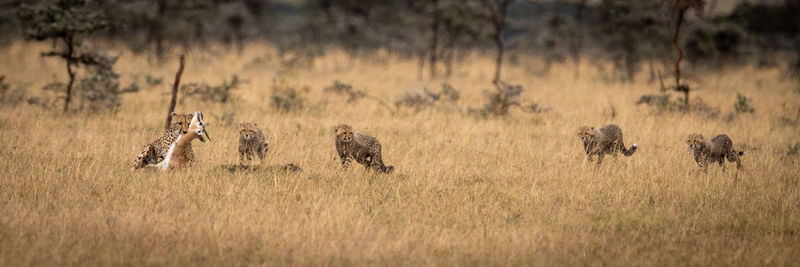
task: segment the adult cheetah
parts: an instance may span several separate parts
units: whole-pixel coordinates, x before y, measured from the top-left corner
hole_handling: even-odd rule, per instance
[[[173,112],[171,115],[172,117],[170,125],[163,135],[154,141],[143,146],[140,152],[134,160],[132,169],[137,169],[142,168],[148,165],[156,164],[164,159],[171,144],[182,134],[186,134],[194,114],[189,113],[181,114]],[[194,155],[190,143],[185,150],[187,157],[194,159]]]
[[[205,129],[205,125],[202,112],[199,111],[194,113],[186,133],[179,135],[177,139],[172,142],[169,147],[166,155],[160,163],[148,165],[148,167],[154,167],[163,170],[179,168],[187,166],[193,161],[193,155],[191,158],[186,149],[190,148],[191,142],[195,139],[200,139],[201,142],[205,142],[203,134],[211,141]]]

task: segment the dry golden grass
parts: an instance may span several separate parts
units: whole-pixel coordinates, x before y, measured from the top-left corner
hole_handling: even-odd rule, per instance
[[[215,85],[234,73],[250,81],[236,91],[237,100],[225,105],[205,103],[187,97],[177,111],[204,111],[213,142],[193,143],[197,161],[191,169],[167,172],[128,170],[141,145],[156,138],[161,130],[177,60],[158,65],[126,52],[116,65],[125,86],[134,72],[164,76],[164,85],[125,96],[119,112],[96,115],[65,115],[25,104],[0,107],[0,244],[0,265],[352,265],[796,265],[800,260],[800,169],[797,156],[786,156],[786,146],[799,142],[796,127],[779,125],[778,118],[800,104],[792,82],[775,70],[758,70],[746,67],[706,75],[698,96],[730,113],[738,91],[753,98],[756,113],[729,121],[679,114],[654,115],[650,108],[632,105],[641,94],[655,92],[657,84],[605,84],[596,69],[585,65],[581,80],[575,80],[570,66],[560,67],[544,78],[529,74],[527,65],[505,65],[505,79],[524,85],[523,99],[554,107],[552,112],[535,115],[514,110],[507,118],[483,120],[464,115],[451,108],[431,108],[416,112],[401,109],[395,116],[371,99],[343,105],[345,97],[324,93],[322,88],[339,79],[391,103],[407,88],[426,85],[438,89],[442,81],[417,81],[416,62],[385,56],[357,60],[334,52],[314,62],[313,66],[284,71],[274,60],[249,65],[253,58],[275,52],[267,47],[251,46],[241,56],[219,49],[189,52],[183,83],[204,81]],[[346,122],[382,141],[385,162],[396,167],[392,175],[367,174],[360,166],[341,172],[335,151],[331,126]],[[65,77],[62,63],[37,56],[42,46],[18,43],[0,52],[0,71],[10,83],[32,82],[29,94],[37,94],[44,83]],[[709,136],[725,132],[738,144],[746,144],[745,168],[734,185],[734,171],[724,173],[714,164],[707,174],[699,173],[683,139],[694,131]],[[228,171],[223,165],[237,164],[238,120],[257,121],[272,145],[265,165],[296,163],[305,170],[297,174],[265,170],[249,172]],[[580,125],[601,126],[610,123],[622,126],[627,147],[636,141],[640,149],[631,157],[610,158],[598,169],[586,163],[576,132]],[[493,70],[491,57],[474,55],[458,66],[449,82],[463,94],[457,106],[462,110],[483,105]],[[275,76],[297,86],[309,86],[306,108],[296,113],[277,114],[267,103]],[[231,126],[220,123],[215,117],[235,109],[237,119]],[[610,105],[616,108],[616,118],[610,118]]]

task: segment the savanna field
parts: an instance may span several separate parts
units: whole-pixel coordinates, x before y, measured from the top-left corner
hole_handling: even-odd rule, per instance
[[[790,149],[800,141],[797,124],[786,123],[781,117],[794,118],[800,101],[796,83],[779,68],[734,67],[695,73],[701,81],[692,95],[721,110],[716,118],[681,112],[657,112],[655,107],[634,104],[641,95],[658,93],[658,82],[648,83],[644,70],[633,84],[606,80],[609,64],[584,60],[578,80],[571,64],[557,65],[546,75],[533,74],[539,63],[522,55],[519,60],[504,65],[504,80],[524,86],[520,101],[552,108],[547,112],[531,113],[515,107],[504,117],[479,118],[466,110],[484,106],[494,70],[493,56],[474,52],[455,65],[451,78],[418,80],[417,61],[383,53],[356,57],[332,50],[308,63],[290,67],[280,63],[275,48],[253,44],[240,53],[220,47],[189,50],[181,84],[201,82],[219,84],[235,75],[244,80],[227,103],[215,103],[181,95],[176,112],[203,111],[212,142],[194,142],[195,163],[189,168],[173,171],[129,170],[140,148],[161,135],[177,64],[177,53],[163,62],[124,51],[115,66],[124,87],[138,74],[164,78],[164,83],[122,96],[122,104],[115,112],[62,114],[59,108],[49,110],[25,103],[0,106],[0,266],[189,265],[582,265],[798,265],[800,255],[800,155]],[[9,84],[27,84],[30,97],[45,93],[39,89],[48,82],[67,80],[63,62],[38,55],[49,46],[18,42],[0,50],[0,72]],[[347,122],[358,132],[378,137],[383,147],[383,161],[396,167],[391,175],[374,174],[357,164],[343,172],[335,148],[332,126]],[[684,141],[690,133],[700,133],[709,138],[726,132],[737,148],[746,152],[741,173],[729,162],[727,173],[714,163],[706,174],[700,172]],[[638,151],[631,157],[607,157],[600,168],[588,163],[576,130],[583,125],[601,127],[612,122],[622,127],[626,147],[638,143]],[[260,167],[245,171],[230,167],[238,163],[238,121],[256,121],[270,143],[270,152]],[[459,100],[416,109],[394,106],[407,89],[426,87],[438,92],[445,81],[461,94]],[[305,100],[302,109],[281,113],[269,105],[274,86],[297,87]],[[323,90],[338,80],[375,97],[348,102],[347,97]],[[738,92],[752,99],[753,113],[732,115]],[[296,163],[303,171],[286,173],[274,166]]]

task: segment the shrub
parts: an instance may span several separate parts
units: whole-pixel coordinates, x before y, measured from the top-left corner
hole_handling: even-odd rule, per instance
[[[735,103],[734,104],[734,109],[737,114],[748,113],[754,113],[754,109],[752,106],[752,99],[745,96],[739,93],[737,93],[737,99]]]
[[[4,82],[5,76],[0,75],[0,103],[7,104],[15,105],[21,102],[25,98],[26,86],[18,86],[12,89],[11,85]]]
[[[496,83],[496,90],[492,91],[486,91],[487,102],[481,112],[483,114],[498,116],[503,116],[507,114],[511,106],[520,106],[519,98],[524,88],[520,85],[511,85],[501,81]]]
[[[459,100],[460,98],[460,92],[451,85],[448,83],[443,83],[442,85],[442,89],[441,93],[446,100],[454,101],[454,102]]]
[[[76,87],[80,102],[79,109],[85,109],[91,112],[96,113],[108,109],[115,109],[121,105],[120,96],[123,92],[119,89],[118,74],[111,72],[104,72],[91,69],[87,77],[80,79]]]
[[[121,94],[138,91],[138,85],[132,84],[124,89],[120,89],[119,78],[119,74],[113,71],[113,66],[118,58],[103,52],[92,52],[94,53],[84,55],[92,57],[91,61],[100,63],[86,66],[88,71],[86,75],[78,80],[74,87],[75,93],[79,104],[77,107],[71,106],[69,110],[84,110],[94,113],[115,109],[121,105]],[[67,85],[61,82],[52,82],[43,86],[42,90],[47,91],[59,92],[58,95],[67,90]],[[27,101],[31,104],[37,104],[47,109],[51,108],[56,102],[37,98],[32,98]],[[57,96],[56,100],[63,98]]]
[[[366,96],[366,93],[353,89],[353,85],[343,83],[338,80],[335,80],[332,85],[325,87],[322,91],[329,92],[344,95],[348,97],[347,102],[349,103],[354,102],[361,98]]]
[[[381,105],[385,107],[394,114],[395,111],[389,106],[383,102],[380,98],[370,95],[360,90],[354,89],[352,85],[340,82],[339,80],[335,80],[333,84],[324,88],[323,91],[330,92],[347,96],[347,103],[355,102],[362,98],[366,98],[371,99],[377,101]]]
[[[720,108],[708,105],[702,98],[696,97],[693,101],[689,102],[680,97],[672,101],[670,94],[665,93],[663,94],[650,94],[642,95],[636,103],[637,105],[644,104],[655,108],[657,113],[678,112],[684,112],[693,113],[709,119],[713,119],[718,117],[720,113]],[[688,108],[686,107],[687,103],[690,104]]]
[[[239,79],[238,75],[233,75],[230,81],[226,80],[223,80],[222,84],[215,86],[208,85],[207,83],[189,83],[181,86],[180,88],[184,95],[192,97],[196,97],[204,101],[220,103],[225,103],[232,98],[231,94],[233,90],[237,89],[240,84],[246,83],[246,81]]]
[[[214,114],[215,120],[220,122],[225,126],[232,126],[235,120],[235,112],[233,111],[225,111],[222,115],[218,115]]]
[[[302,109],[305,101],[301,91],[290,85],[283,79],[273,79],[272,94],[270,98],[270,106],[280,112],[285,112],[296,111]],[[308,87],[303,87],[302,91],[306,92],[310,90]]]
[[[788,156],[792,156],[798,154],[799,151],[800,153],[800,143],[795,143],[794,145],[790,145],[787,147],[787,151],[786,155]]]
[[[133,82],[132,82],[129,88],[136,88],[136,92],[140,88],[139,84],[142,83],[147,87],[144,88],[151,88],[163,84],[163,77],[158,77],[147,74],[136,73],[131,76]]]
[[[459,91],[447,83],[442,83],[442,90],[438,93],[431,92],[428,88],[424,88],[421,90],[414,88],[407,89],[399,99],[394,103],[398,107],[402,106],[411,107],[417,109],[428,106],[433,106],[443,101],[457,102],[460,97]]]
[[[440,99],[440,94],[435,94],[431,92],[426,88],[424,88],[421,90],[417,88],[410,88],[405,90],[400,98],[395,102],[395,106],[399,107],[403,106],[410,107],[417,109],[424,107],[430,106],[434,106],[436,102]]]

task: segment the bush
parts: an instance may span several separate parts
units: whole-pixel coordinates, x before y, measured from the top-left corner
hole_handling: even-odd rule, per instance
[[[302,109],[305,101],[301,91],[290,85],[283,79],[274,79],[272,87],[272,95],[270,98],[270,106],[280,112],[285,112],[296,111]],[[302,91],[308,92],[310,89],[307,87],[303,87]]]
[[[138,92],[139,86],[139,84],[143,82],[146,87],[144,88],[151,88],[163,84],[163,77],[158,77],[147,74],[136,73],[132,75],[132,79],[133,81],[129,88],[133,88],[135,87]]]
[[[322,91],[329,92],[344,95],[348,97],[347,102],[349,103],[354,102],[363,97],[367,95],[364,92],[353,89],[353,85],[343,83],[338,80],[335,80],[332,85],[325,87]]]
[[[734,109],[737,114],[748,113],[754,113],[754,109],[752,106],[752,99],[748,98],[743,95],[739,93],[737,93],[737,99],[735,103],[734,104]]]
[[[424,88],[421,90],[414,88],[407,89],[399,99],[395,102],[395,106],[399,107],[401,106],[412,107],[417,109],[428,106],[433,106],[443,101],[456,102],[460,97],[459,91],[447,83],[442,83],[442,90],[438,93],[431,92],[428,88]]]
[[[239,79],[238,75],[233,75],[230,82],[227,80],[223,80],[222,84],[215,86],[208,85],[207,83],[189,83],[181,86],[180,88],[184,95],[192,97],[196,97],[204,101],[220,103],[226,103],[232,98],[231,94],[233,90],[237,89],[240,84],[246,83],[246,81]]]
[[[76,88],[80,101],[79,109],[85,109],[91,112],[96,113],[109,109],[115,109],[121,105],[120,96],[124,92],[120,90],[118,81],[119,75],[112,72],[106,72],[90,69],[90,73],[79,81]]]
[[[83,77],[76,81],[74,88],[74,93],[77,98],[79,105],[70,107],[71,110],[84,110],[94,113],[99,113],[106,110],[111,110],[115,109],[121,105],[121,95],[126,93],[138,91],[138,86],[134,83],[124,89],[120,89],[119,78],[119,74],[113,71],[113,66],[118,58],[103,52],[93,52],[84,54],[87,57],[91,57],[91,61],[100,63],[86,66],[88,73]],[[48,109],[52,108],[57,100],[64,97],[57,97],[53,100],[34,98],[28,99],[29,104],[36,104]],[[60,92],[65,92],[67,85],[61,82],[52,82],[43,86],[42,90],[47,91]]]
[[[421,90],[417,88],[410,88],[405,90],[400,98],[395,102],[395,106],[399,107],[403,106],[410,107],[417,109],[424,107],[434,106],[436,102],[440,99],[440,94],[435,94],[431,92],[426,88],[424,88]]]
[[[5,76],[0,75],[0,103],[7,104],[15,105],[21,102],[25,98],[26,86],[17,86],[16,88],[12,89],[10,84],[4,83]]]
[[[702,98],[697,97],[692,101],[689,102],[689,108],[686,107],[684,99],[680,97],[672,101],[670,94],[665,93],[663,94],[650,94],[642,95],[636,103],[637,105],[644,104],[655,108],[657,113],[678,112],[684,112],[693,113],[709,119],[713,119],[718,117],[720,113],[720,108],[708,105]]]
[[[790,145],[787,147],[787,151],[786,155],[789,156],[793,156],[798,154],[799,151],[800,153],[800,143],[795,143],[794,145]]]
[[[481,112],[481,114],[487,115],[502,116],[506,115],[511,106],[520,106],[519,98],[524,88],[520,85],[511,85],[501,81],[495,84],[497,89],[493,91],[486,91],[487,102]]]
[[[232,126],[235,120],[235,113],[236,112],[228,110],[230,111],[226,111],[221,115],[212,114],[215,118],[215,121],[219,121],[220,122],[225,126]]]

